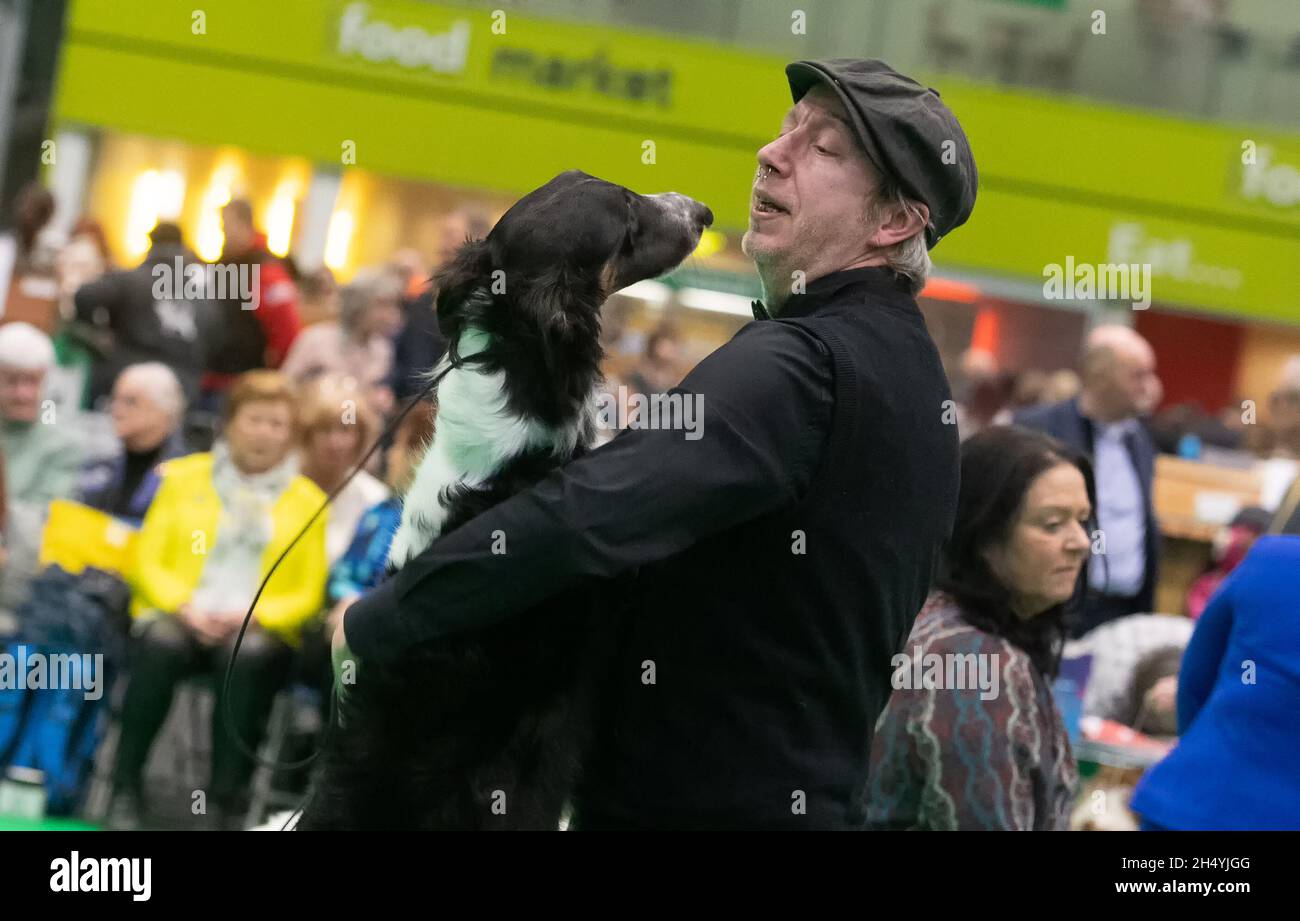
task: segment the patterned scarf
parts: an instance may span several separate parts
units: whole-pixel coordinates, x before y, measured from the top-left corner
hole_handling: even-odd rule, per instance
[[[262,557],[273,532],[273,509],[276,502],[298,473],[297,457],[292,454],[275,467],[261,473],[247,474],[235,466],[226,442],[220,440],[213,448],[213,484],[221,504],[217,532],[192,602],[199,609],[225,612],[248,609],[260,579]]]

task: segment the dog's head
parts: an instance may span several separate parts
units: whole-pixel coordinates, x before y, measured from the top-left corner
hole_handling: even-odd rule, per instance
[[[439,324],[453,351],[467,325],[488,333],[493,344],[488,366],[503,367],[511,353],[519,360],[532,351],[551,377],[568,377],[563,389],[572,396],[586,399],[587,377],[600,363],[599,310],[605,299],[620,288],[670,271],[692,252],[714,217],[707,206],[677,193],[645,195],[572,169],[525,196],[507,211],[484,240],[467,242],[436,277]]]
[[[572,169],[525,196],[506,212],[484,241],[469,241],[439,276],[440,310],[444,297],[449,302],[466,300],[476,286],[504,288],[507,295],[512,282],[520,285],[520,294],[549,295],[554,309],[562,312],[577,296],[597,292],[604,297],[635,282],[660,275],[678,265],[697,245],[702,231],[713,222],[709,207],[675,192],[647,196]]]

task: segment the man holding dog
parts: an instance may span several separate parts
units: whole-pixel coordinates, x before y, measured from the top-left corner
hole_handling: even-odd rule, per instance
[[[937,94],[874,60],[794,62],[785,69],[794,101],[777,138],[760,150],[745,248],[763,280],[764,301],[755,303],[756,319],[691,372],[678,389],[704,399],[703,437],[690,441],[671,429],[631,430],[447,535],[351,608],[336,638],[336,662],[355,657],[361,675],[383,667],[409,645],[500,622],[585,579],[621,575],[618,642],[601,697],[602,714],[577,800],[578,828],[857,828],[863,824],[867,761],[874,724],[890,693],[891,657],[900,649],[928,592],[939,549],[952,528],[958,485],[958,442],[946,379],[914,298],[929,273],[928,248],[970,216],[977,189],[976,167],[964,132]],[[507,553],[493,552],[495,534],[506,535]]]

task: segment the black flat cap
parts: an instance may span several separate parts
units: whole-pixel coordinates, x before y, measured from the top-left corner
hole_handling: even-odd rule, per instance
[[[925,231],[928,249],[969,218],[975,202],[978,180],[976,165],[963,129],[935,90],[923,86],[878,60],[841,58],[824,61],[797,61],[786,66],[786,73],[796,104],[815,84],[827,84],[837,95],[847,111],[861,145],[875,168],[895,181],[907,196],[928,205],[931,220]]]

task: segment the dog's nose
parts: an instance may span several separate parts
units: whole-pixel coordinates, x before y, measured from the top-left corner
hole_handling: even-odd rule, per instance
[[[704,227],[710,227],[714,219],[713,213],[709,207],[699,202],[695,202],[695,215],[698,222]]]

